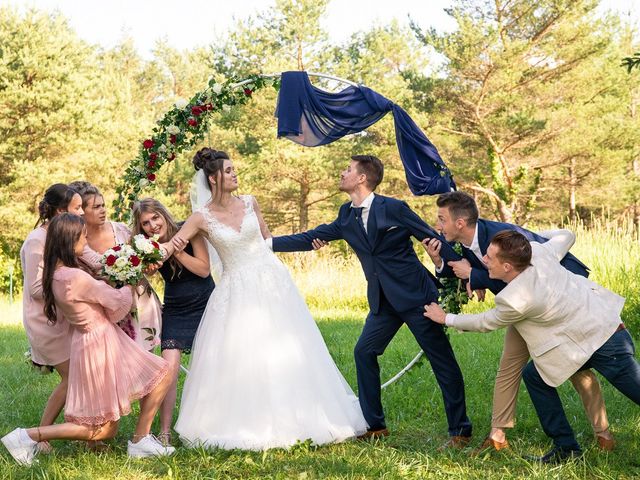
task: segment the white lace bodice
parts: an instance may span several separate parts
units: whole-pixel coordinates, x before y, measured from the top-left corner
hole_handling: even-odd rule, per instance
[[[224,273],[228,273],[236,269],[253,268],[262,263],[275,261],[275,257],[263,239],[258,219],[253,208],[253,197],[249,195],[239,196],[244,204],[244,216],[239,231],[217,220],[214,215],[210,213],[206,205],[199,210],[203,215],[208,225],[208,239],[218,254],[222,263]]]

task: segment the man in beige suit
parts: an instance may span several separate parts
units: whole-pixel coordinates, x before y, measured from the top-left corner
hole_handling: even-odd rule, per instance
[[[625,299],[588,280],[566,270],[559,263],[575,241],[575,236],[567,230],[544,232],[549,241],[543,244],[528,241],[522,234],[514,231],[503,231],[494,236],[484,258],[491,278],[503,280],[507,285],[495,298],[496,308],[480,314],[448,315],[435,303],[425,306],[425,316],[436,322],[462,330],[485,332],[513,325],[527,344],[533,360],[524,368],[523,377],[545,433],[554,440],[554,448],[538,459],[545,463],[561,461],[582,453],[565,415],[556,387],[563,383],[578,370],[593,368],[599,372],[622,393],[640,405],[640,365],[634,357],[634,344],[619,316]]]

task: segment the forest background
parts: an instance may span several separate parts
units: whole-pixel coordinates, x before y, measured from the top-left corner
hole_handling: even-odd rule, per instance
[[[437,147],[461,189],[475,195],[484,217],[533,226],[574,222],[637,236],[640,226],[640,168],[639,128],[640,72],[623,69],[620,61],[640,49],[637,25],[629,18],[603,13],[598,0],[455,0],[447,11],[458,27],[445,34],[430,28],[428,19],[411,18],[410,28],[394,21],[353,34],[346,42],[333,43],[320,25],[330,0],[276,0],[275,5],[238,22],[222,39],[206,47],[179,51],[159,39],[149,59],[137,53],[132,39],[125,37],[112,49],[83,42],[62,14],[0,6],[0,293],[8,293],[10,272],[20,280],[19,248],[37,219],[37,205],[48,184],[86,179],[101,188],[109,205],[126,166],[168,107],[204,88],[209,80],[244,79],[250,74],[302,69],[331,74],[367,85],[405,108]],[[337,189],[339,173],[353,154],[370,153],[382,157],[387,169],[379,192],[407,200],[429,223],[435,223],[434,198],[412,196],[405,182],[390,115],[363,133],[320,148],[305,148],[276,137],[275,91],[260,90],[247,105],[217,114],[203,144],[229,152],[240,172],[240,192],[256,195],[273,233],[291,233],[331,220],[345,198]],[[158,198],[181,220],[190,213],[189,192],[193,172],[190,151],[163,168],[148,195]],[[333,247],[337,255],[348,255],[345,245]]]

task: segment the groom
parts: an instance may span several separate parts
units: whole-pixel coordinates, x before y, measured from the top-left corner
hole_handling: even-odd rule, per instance
[[[423,306],[438,299],[437,280],[422,264],[415,253],[411,239],[442,238],[414,213],[405,202],[372,193],[383,179],[383,165],[377,157],[366,155],[352,156],[350,164],[341,174],[340,190],[348,194],[352,200],[341,206],[336,220],[303,233],[272,238],[272,249],[277,252],[285,252],[311,250],[314,238],[326,241],[344,239],[356,253],[362,265],[368,284],[367,294],[370,310],[354,352],[357,371],[360,404],[369,429],[364,438],[388,436],[381,400],[380,372],[378,359],[401,326],[406,323],[430,362],[442,393],[448,422],[450,438],[442,448],[461,448],[467,445],[471,437],[472,425],[466,414],[466,409],[463,377],[450,344],[442,326],[426,320],[423,316]],[[440,255],[447,260],[455,261],[460,258],[444,241]]]

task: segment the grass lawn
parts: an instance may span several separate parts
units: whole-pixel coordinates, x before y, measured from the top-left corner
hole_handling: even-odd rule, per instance
[[[602,381],[611,427],[618,442],[616,450],[609,454],[597,450],[578,395],[568,384],[559,389],[570,421],[585,452],[584,458],[561,466],[545,467],[527,462],[522,455],[543,453],[552,445],[542,431],[524,386],[520,390],[517,424],[509,437],[512,448],[509,452],[473,458],[469,451],[440,453],[435,450],[447,439],[447,428],[440,392],[428,362],[423,362],[382,393],[391,437],[374,443],[353,442],[317,447],[302,442],[289,450],[277,449],[263,452],[189,450],[181,447],[171,458],[132,460],[126,456],[126,443],[133,431],[136,414],[123,418],[117,438],[110,442],[110,451],[99,454],[86,452],[81,442],[53,442],[55,454],[39,457],[39,463],[30,468],[17,466],[4,448],[0,446],[0,479],[160,479],[277,478],[310,479],[338,478],[351,479],[379,478],[392,479],[416,478],[489,479],[497,478],[558,479],[588,478],[623,479],[640,478],[640,408]],[[316,254],[285,256],[297,284],[306,298],[337,364],[351,385],[356,386],[352,349],[359,335],[366,312],[364,276],[355,259],[343,259],[327,249]],[[0,435],[20,426],[37,425],[46,400],[57,380],[55,375],[41,376],[30,369],[22,358],[28,344],[22,328],[19,302],[11,305],[0,297]],[[640,246],[635,238],[618,231],[586,231],[578,229],[578,243],[572,251],[593,268],[592,278],[628,298],[623,316],[637,342],[640,333]],[[480,444],[489,429],[493,383],[501,351],[503,332],[461,334],[451,331],[451,340],[465,377],[468,412],[474,424],[474,447]],[[404,326],[381,358],[382,380],[387,380],[411,360],[420,348]],[[466,310],[475,311],[486,307],[471,303]]]
[[[510,453],[471,457],[468,451],[457,453],[439,453],[435,450],[446,438],[447,429],[440,393],[428,363],[422,363],[384,391],[383,396],[391,436],[383,441],[368,443],[352,441],[343,444],[317,447],[302,443],[287,451],[278,449],[260,453],[237,451],[214,451],[178,449],[176,455],[167,459],[130,460],[126,454],[126,442],[133,430],[135,415],[124,418],[117,438],[110,442],[111,451],[97,455],[85,451],[81,442],[53,442],[56,454],[39,457],[39,464],[29,468],[17,466],[4,449],[0,453],[0,479],[85,479],[114,478],[131,479],[172,478],[189,479],[238,478],[500,478],[640,478],[640,409],[604,382],[603,387],[613,431],[619,443],[615,451],[608,454],[597,451],[577,394],[570,387],[561,389],[570,420],[585,451],[584,459],[558,467],[542,467],[528,462],[520,456],[526,453],[542,453],[551,445],[541,430],[524,386],[521,390],[517,425],[510,437],[513,447]],[[41,376],[27,367],[22,357],[27,345],[21,325],[0,325],[0,366],[2,386],[0,390],[0,432],[5,433],[16,427],[37,424],[46,398],[57,381],[54,375]],[[474,424],[476,446],[488,431],[493,381],[501,349],[502,333],[480,334],[460,334],[452,332],[451,338],[465,376],[469,414]],[[329,312],[315,311],[319,326],[338,365],[351,385],[355,387],[355,370],[351,352],[360,331],[364,311],[355,309]],[[412,358],[418,348],[408,329],[403,328],[382,357],[382,378],[389,378]]]

